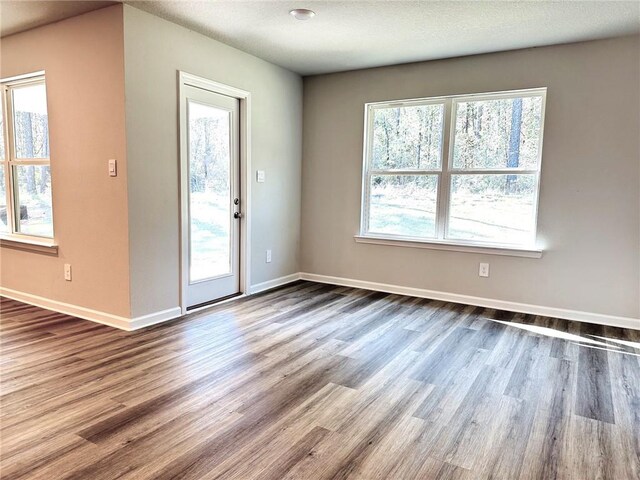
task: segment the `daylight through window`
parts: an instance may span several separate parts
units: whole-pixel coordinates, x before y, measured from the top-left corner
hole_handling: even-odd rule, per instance
[[[2,115],[0,119],[1,132],[0,143],[0,234],[13,235],[53,238],[53,230],[48,122],[45,76],[39,75],[17,80],[2,81]]]
[[[535,238],[546,88],[522,91],[421,99],[367,104],[361,235],[366,236],[494,246],[533,246]]]

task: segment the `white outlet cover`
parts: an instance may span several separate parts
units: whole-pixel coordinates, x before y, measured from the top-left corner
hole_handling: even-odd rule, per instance
[[[259,183],[264,183],[266,179],[266,174],[264,170],[257,170],[256,175],[256,181]]]
[[[482,277],[489,277],[489,263],[480,263],[479,266],[479,276]]]

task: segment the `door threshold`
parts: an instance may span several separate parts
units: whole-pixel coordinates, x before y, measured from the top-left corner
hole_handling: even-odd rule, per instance
[[[244,296],[243,292],[238,292],[233,294],[218,298],[213,300],[190,306],[186,308],[187,312],[188,313],[221,303],[234,299]]]

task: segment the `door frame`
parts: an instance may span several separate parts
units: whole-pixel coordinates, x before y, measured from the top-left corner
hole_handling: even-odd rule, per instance
[[[178,102],[179,180],[180,204],[179,215],[180,237],[180,282],[179,286],[180,306],[183,315],[187,313],[186,290],[189,281],[188,276],[188,264],[189,260],[188,243],[189,226],[188,221],[188,189],[183,188],[183,180],[188,178],[188,151],[183,130],[186,120],[186,99],[184,95],[185,86],[196,87],[204,90],[238,99],[240,105],[239,132],[240,204],[243,215],[240,220],[240,266],[239,270],[240,280],[240,294],[247,294],[250,286],[250,260],[251,216],[250,208],[251,190],[251,97],[250,92],[231,86],[178,70]],[[204,306],[199,308],[189,310],[190,313],[208,307]]]

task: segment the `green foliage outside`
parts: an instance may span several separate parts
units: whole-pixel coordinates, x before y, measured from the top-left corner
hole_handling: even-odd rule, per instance
[[[532,234],[536,175],[516,173],[520,170],[537,169],[542,102],[541,96],[456,103],[452,168],[466,171],[478,171],[472,175],[451,174],[449,238],[475,239],[505,243],[525,243]],[[441,161],[444,109],[442,105],[417,106],[375,109],[372,151],[372,168],[378,170],[441,170]],[[436,175],[373,175],[371,189],[370,232],[434,238],[438,187]],[[512,174],[482,174],[481,170],[512,169]]]

